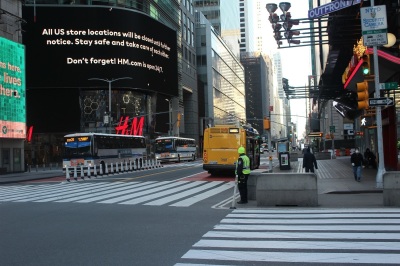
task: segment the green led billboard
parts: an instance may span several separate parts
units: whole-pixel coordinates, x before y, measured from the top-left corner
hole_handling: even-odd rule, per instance
[[[25,50],[24,45],[14,42],[4,38],[0,37],[0,111],[0,138],[14,138],[23,139],[26,135],[26,98],[25,75]]]

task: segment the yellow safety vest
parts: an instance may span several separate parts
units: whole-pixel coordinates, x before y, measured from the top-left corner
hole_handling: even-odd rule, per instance
[[[243,168],[242,173],[247,175],[250,174],[251,170],[250,169],[250,160],[248,156],[246,155],[241,155],[240,158],[242,158],[243,162]],[[236,169],[237,169],[237,163],[236,165]],[[238,171],[234,171],[236,172]]]

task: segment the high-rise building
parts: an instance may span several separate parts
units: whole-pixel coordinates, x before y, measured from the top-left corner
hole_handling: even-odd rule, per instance
[[[245,121],[245,100],[244,77],[244,70],[241,63],[211,24],[201,12],[196,12],[197,60],[197,65],[199,85],[199,95],[200,109],[201,129],[206,124],[238,124]]]

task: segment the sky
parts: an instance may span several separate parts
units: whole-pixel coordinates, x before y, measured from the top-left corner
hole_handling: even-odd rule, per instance
[[[280,52],[282,65],[282,77],[289,79],[289,86],[297,87],[300,86],[304,86],[308,84],[308,76],[312,74],[311,69],[311,55],[310,46],[296,47],[295,44],[293,48],[277,49],[276,42],[272,35],[272,31],[271,24],[266,17],[267,35],[269,37],[268,42],[270,47],[274,47]],[[297,128],[298,138],[300,139],[305,131],[306,117],[306,99],[292,99],[290,102],[291,112],[292,116],[291,121],[297,124]],[[295,0],[291,1],[291,7],[289,11],[291,13],[292,19],[303,19],[308,17],[308,0]],[[271,1],[267,1],[264,3],[276,3],[278,6],[277,15],[283,14],[279,8],[279,4],[281,1],[277,2]],[[305,28],[309,26],[309,24],[304,23],[294,27],[291,29],[301,28]],[[288,43],[284,40],[282,41]]]

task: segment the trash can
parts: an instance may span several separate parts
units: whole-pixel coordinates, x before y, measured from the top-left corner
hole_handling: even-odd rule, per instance
[[[279,162],[280,170],[289,170],[291,169],[290,164],[290,153],[288,152],[280,152],[279,155]]]

